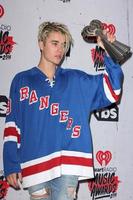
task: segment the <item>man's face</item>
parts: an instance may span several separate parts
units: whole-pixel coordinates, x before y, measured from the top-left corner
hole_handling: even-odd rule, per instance
[[[65,35],[61,34],[63,33],[57,32],[51,32],[48,36],[45,42],[44,44],[44,42],[40,42],[40,48],[42,52],[42,59],[44,59],[44,61],[52,64],[55,66],[59,64],[63,58],[64,55],[66,50],[66,39]]]

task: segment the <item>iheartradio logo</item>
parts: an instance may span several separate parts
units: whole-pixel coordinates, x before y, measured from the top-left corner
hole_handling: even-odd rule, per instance
[[[0,16],[1,18],[4,14],[4,9],[2,5],[0,5]]]
[[[108,31],[106,32],[114,35],[116,31],[116,29],[114,25],[112,24],[110,24],[102,23],[103,29],[104,30]]]
[[[109,151],[102,152],[104,151],[98,151],[96,155],[96,158],[100,165],[103,166],[107,166],[111,160],[112,158],[112,153]]]

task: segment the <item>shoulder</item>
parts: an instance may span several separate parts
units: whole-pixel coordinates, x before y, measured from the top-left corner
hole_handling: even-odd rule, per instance
[[[34,68],[36,67],[33,67],[33,68],[19,72],[14,76],[11,82],[11,86],[17,88],[22,85],[22,84],[27,82],[28,80],[28,83],[30,79],[33,75],[35,70]]]
[[[87,73],[81,70],[77,69],[65,68],[66,69],[62,68],[62,73],[67,76],[80,77],[88,75]]]
[[[25,70],[18,73],[13,77],[13,81],[17,81],[23,78],[25,78],[33,75],[34,73],[34,71],[35,67],[30,68],[32,69]]]

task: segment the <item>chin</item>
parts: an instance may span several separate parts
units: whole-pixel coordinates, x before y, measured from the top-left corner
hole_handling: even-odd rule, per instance
[[[55,65],[60,65],[61,61],[61,60],[57,62],[54,62]]]

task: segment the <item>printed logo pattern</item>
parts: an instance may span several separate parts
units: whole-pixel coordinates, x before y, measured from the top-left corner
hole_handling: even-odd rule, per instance
[[[104,151],[106,152],[100,151],[98,151],[96,155],[96,158],[100,165],[103,166],[104,163],[106,167],[107,166],[111,160],[112,159],[112,155],[110,151]]]
[[[117,105],[118,104],[113,103],[115,104],[112,104],[112,105],[100,110],[96,111],[94,111],[94,115],[98,121],[119,121],[119,109]]]
[[[108,150],[106,151],[105,152],[100,150],[96,154],[96,158],[101,167],[102,168],[96,168],[94,169],[95,173],[95,178],[91,180],[88,181],[88,187],[91,193],[90,194],[90,195],[92,199],[93,200],[101,199],[105,198],[109,198],[110,199],[116,197],[117,195],[119,183],[120,183],[119,178],[116,174],[117,168],[115,167],[108,166],[110,162],[112,159],[112,153],[109,151]]]
[[[6,96],[2,95],[0,95],[0,117],[6,117],[7,107],[8,102],[8,98]]]
[[[10,34],[9,30],[11,30],[11,27],[7,25],[2,24],[1,26],[0,24],[0,59],[1,57],[3,61],[4,60],[11,59],[11,53],[13,50],[13,45],[16,44],[13,39],[13,36],[10,36]]]
[[[103,29],[104,30],[108,31],[106,32],[111,34],[114,35],[116,31],[116,30],[115,26],[112,24],[110,24],[102,23]]]
[[[4,14],[4,9],[2,5],[0,5],[0,16],[1,18]]]
[[[0,198],[1,200],[5,198],[7,194],[9,186],[9,185],[5,179],[4,176],[1,176],[0,179]]]

